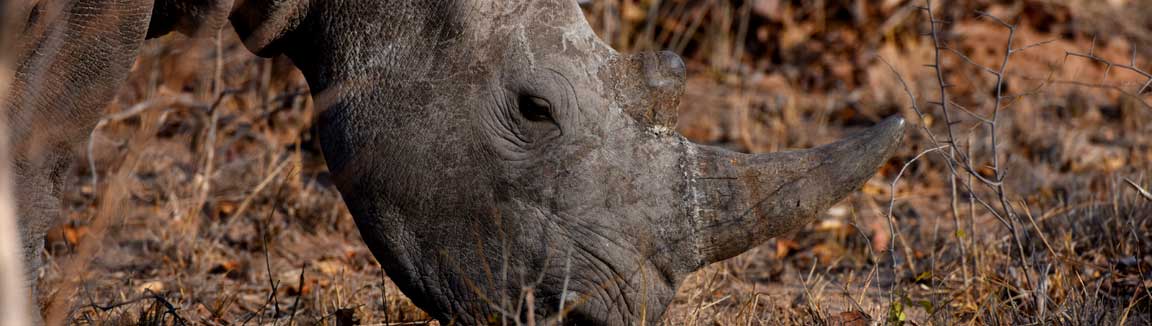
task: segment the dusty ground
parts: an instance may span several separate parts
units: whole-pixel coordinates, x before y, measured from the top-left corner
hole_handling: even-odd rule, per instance
[[[679,130],[695,141],[758,153],[823,144],[897,113],[912,123],[904,148],[867,185],[804,229],[699,272],[687,279],[662,323],[672,325],[787,324],[832,324],[868,321],[923,324],[1121,324],[1152,324],[1152,198],[1142,198],[1137,190],[1152,188],[1152,92],[1143,88],[1150,78],[1120,66],[1152,69],[1151,8],[1145,1],[966,1],[933,7],[942,46],[938,54],[920,1],[766,1],[743,7],[740,3],[667,1],[659,10],[649,11],[651,1],[600,1],[588,8],[593,25],[620,49],[670,48],[687,55],[692,77],[682,104]],[[76,149],[93,164],[76,168],[67,221],[50,234],[40,297],[51,317],[81,324],[308,324],[425,322],[428,318],[397,291],[366,248],[328,178],[310,128],[312,108],[305,83],[285,59],[256,59],[226,30],[218,40],[188,40],[175,35],[151,41],[90,144]],[[947,118],[939,105],[941,81],[930,66],[940,55],[950,110]],[[1013,49],[997,106],[996,77],[1011,33]],[[978,11],[1017,25],[1014,33]],[[1095,55],[1114,64],[1068,55],[1068,51]],[[995,112],[997,140],[994,148],[988,133]],[[1001,175],[1003,188],[984,184]],[[947,147],[949,124],[957,147]],[[971,157],[953,165],[947,157]]]

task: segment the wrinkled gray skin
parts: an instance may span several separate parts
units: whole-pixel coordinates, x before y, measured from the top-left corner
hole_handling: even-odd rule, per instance
[[[593,34],[575,1],[397,0],[393,1],[213,0],[158,2],[135,0],[78,0],[42,4],[22,36],[16,84],[8,105],[15,150],[12,159],[18,179],[20,215],[30,266],[37,267],[43,234],[57,218],[62,178],[73,158],[68,148],[83,141],[99,117],[100,105],[110,100],[146,37],[178,31],[188,34],[214,33],[228,17],[251,51],[264,56],[288,55],[303,72],[322,111],[318,124],[327,164],[366,242],[391,277],[416,304],[440,320],[468,324],[489,323],[514,310],[526,287],[534,290],[535,316],[557,321],[563,306],[564,323],[616,325],[658,321],[681,279],[707,264],[732,257],[774,236],[798,228],[865,182],[893,151],[902,137],[903,120],[895,118],[840,142],[810,150],[751,155],[691,143],[675,132],[676,108],[684,86],[684,63],[673,53],[619,54]]]

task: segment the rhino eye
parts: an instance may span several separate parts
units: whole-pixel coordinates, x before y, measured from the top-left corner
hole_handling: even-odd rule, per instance
[[[527,121],[542,122],[554,122],[551,103],[545,99],[540,97],[528,95],[520,95],[518,101],[518,106],[521,114]]]

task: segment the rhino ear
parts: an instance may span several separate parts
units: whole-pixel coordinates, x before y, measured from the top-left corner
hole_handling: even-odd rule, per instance
[[[307,15],[310,5],[310,0],[236,0],[240,2],[235,5],[229,18],[233,26],[245,45],[251,52],[264,57],[269,57],[277,55],[281,52],[279,44],[284,35],[296,28]]]
[[[152,14],[147,33],[147,38],[153,38],[165,35],[171,32],[176,31],[191,37],[210,35],[223,27],[233,6],[233,0],[159,0],[154,3]]]

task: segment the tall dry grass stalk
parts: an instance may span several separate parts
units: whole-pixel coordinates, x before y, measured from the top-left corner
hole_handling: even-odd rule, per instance
[[[6,120],[6,94],[13,77],[8,68],[9,52],[0,52],[0,158],[4,158],[0,164],[0,325],[27,325],[26,314],[28,308],[23,273],[22,256],[11,186],[12,182],[9,170]],[[13,4],[6,2],[0,2],[0,16],[6,24],[0,24],[0,48],[7,49],[12,37],[10,25],[16,20],[8,18],[13,17]]]
[[[27,325],[25,317],[27,309],[25,285],[23,279],[23,269],[20,239],[11,188],[12,181],[9,171],[9,162],[5,159],[0,165],[0,324],[7,325]],[[5,111],[0,110],[0,157],[8,158],[6,122],[2,120]],[[0,64],[0,99],[4,98],[10,83],[10,74],[6,66]]]

